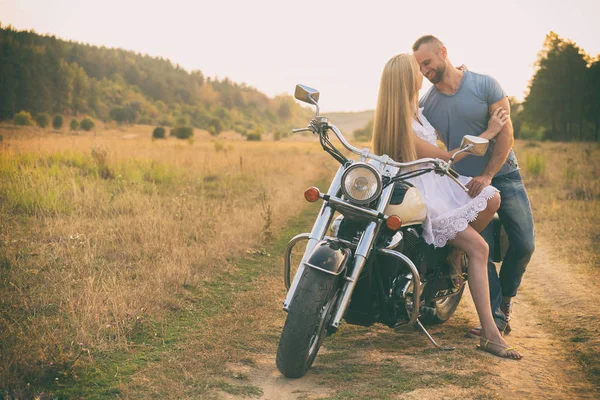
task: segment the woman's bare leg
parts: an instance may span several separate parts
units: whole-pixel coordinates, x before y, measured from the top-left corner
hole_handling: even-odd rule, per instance
[[[490,223],[499,207],[501,202],[500,195],[497,191],[494,196],[487,201],[487,206],[484,210],[480,211],[478,215],[476,220],[469,224],[478,232],[482,232],[485,227]]]
[[[485,227],[490,223],[498,209],[501,201],[500,194],[496,192],[495,196],[488,200],[486,208],[479,213],[475,221],[471,222],[470,225],[478,232],[482,232]],[[454,273],[459,273],[456,267],[462,265],[462,252],[455,247],[451,250],[450,257],[453,263]],[[455,286],[457,286],[457,282],[453,282]]]
[[[508,347],[508,344],[501,335],[494,321],[490,306],[490,298],[487,272],[488,246],[482,236],[472,227],[468,226],[466,230],[458,233],[455,239],[451,241],[452,245],[466,252],[469,259],[468,281],[470,290],[482,327],[482,343],[486,339],[504,346]],[[516,350],[509,350],[507,353],[509,357],[519,359],[522,357]],[[502,348],[497,345],[495,349],[490,343],[489,347],[495,352],[501,352]]]

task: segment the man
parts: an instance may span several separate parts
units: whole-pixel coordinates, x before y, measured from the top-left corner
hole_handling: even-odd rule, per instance
[[[512,299],[516,294],[524,272],[534,250],[534,229],[530,203],[522,181],[516,157],[512,149],[515,137],[510,119],[490,146],[485,156],[480,157],[474,156],[468,157],[453,165],[456,171],[463,175],[474,177],[467,185],[471,197],[477,196],[483,188],[491,184],[500,190],[502,199],[498,214],[508,236],[509,246],[498,276],[494,263],[488,260],[488,271],[492,312],[499,330],[508,334],[511,329],[509,323],[512,311]],[[495,79],[489,76],[454,68],[449,59],[446,48],[440,40],[433,36],[427,35],[418,39],[413,46],[413,52],[419,64],[422,74],[434,85],[421,99],[420,106],[424,108],[424,115],[435,128],[448,149],[458,148],[464,135],[478,135],[486,130],[489,117],[496,108],[501,107],[508,113],[510,108],[507,96]],[[491,247],[493,241],[491,229],[487,229],[482,233]],[[481,328],[477,327],[467,332],[471,336],[480,336]]]

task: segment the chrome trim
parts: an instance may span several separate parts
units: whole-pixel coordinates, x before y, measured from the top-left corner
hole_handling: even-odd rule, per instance
[[[309,267],[323,272],[331,275],[336,276],[340,275],[345,269],[346,268],[342,268],[339,272],[333,272],[317,266],[316,265],[306,262],[304,263],[303,263],[305,267]],[[346,260],[344,260],[344,265],[346,262]]]
[[[365,205],[370,203],[377,199],[381,193],[383,184],[382,182],[381,173],[373,166],[366,163],[361,162],[357,162],[346,168],[342,176],[341,181],[341,186],[342,192],[346,198],[356,204],[361,205]],[[351,171],[358,168],[365,168],[369,170],[374,176],[376,180],[377,188],[373,195],[366,199],[362,200],[358,200],[349,195],[347,192],[345,184],[347,176]]]
[[[420,280],[420,276],[418,271],[416,267],[408,257],[403,254],[393,250],[385,249],[377,249],[377,253],[397,258],[407,266],[411,271],[413,278],[414,293],[413,304],[413,310],[411,314],[411,317],[408,323],[413,325],[417,320],[419,316],[420,302],[422,287]]]
[[[400,231],[399,231],[395,233],[389,245],[388,245],[384,248],[392,250],[396,248],[402,240],[403,238],[403,233]]]
[[[370,159],[378,161],[382,163],[400,168],[413,166],[422,164],[431,163],[437,164],[443,160],[432,158],[425,158],[416,160],[409,162],[404,163],[396,162],[391,159],[387,155],[379,156],[372,154],[368,148],[362,149],[362,150],[349,144],[343,135],[335,125],[329,124],[329,127],[334,133],[338,139],[342,144],[347,149],[353,153],[366,159]]]
[[[308,240],[310,236],[310,233],[304,233],[297,235],[288,242],[286,249],[284,252],[284,282],[285,288],[289,290],[291,283],[290,275],[291,269],[291,252],[293,248],[299,241],[304,240]]]
[[[371,209],[355,205],[344,200],[340,198],[331,196],[328,201],[332,204],[341,208],[345,208],[362,213],[374,220],[377,220],[379,216],[379,212],[375,211]],[[383,220],[387,219],[386,215]]]
[[[382,223],[380,220],[369,222],[357,246],[354,257],[354,265],[343,287],[338,307],[332,320],[331,324],[336,330],[340,325],[343,317],[350,302],[357,280],[361,273],[373,247],[377,234]],[[389,202],[392,196],[394,187],[391,185],[384,189],[381,195],[376,212],[381,214]]]
[[[332,326],[337,329],[340,325],[341,321],[350,302],[350,300],[358,279],[366,262],[370,248],[372,246],[378,226],[377,222],[372,221],[368,225],[359,242],[354,258],[354,266],[343,287],[340,300],[331,323]]]
[[[337,237],[338,235],[340,226],[342,221],[343,221],[344,217],[343,215],[340,215],[335,218],[330,227],[330,232],[333,237]]]

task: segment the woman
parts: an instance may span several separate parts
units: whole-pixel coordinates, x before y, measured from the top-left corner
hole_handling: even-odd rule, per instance
[[[427,243],[439,248],[449,244],[465,252],[469,260],[468,273],[471,292],[482,327],[480,349],[504,358],[521,359],[521,354],[509,346],[497,328],[491,312],[487,272],[488,245],[479,233],[488,225],[500,204],[499,191],[491,186],[484,188],[478,196],[472,198],[447,176],[440,176],[432,172],[412,179],[411,183],[420,190],[427,207],[428,215],[423,225],[423,237]],[[382,74],[374,122],[373,145],[375,153],[390,155],[395,161],[405,162],[426,157],[442,158],[447,161],[458,148],[445,152],[436,146],[436,132],[418,108],[418,95],[423,79],[415,58],[409,54],[400,54],[389,60]],[[479,136],[490,140],[496,136],[507,121],[504,111],[500,109],[493,113],[486,131]],[[465,185],[471,178],[460,176],[459,180]],[[455,157],[457,161],[468,155],[463,153]]]

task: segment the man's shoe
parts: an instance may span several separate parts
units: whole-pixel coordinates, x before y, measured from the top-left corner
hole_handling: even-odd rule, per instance
[[[507,303],[502,303],[500,307],[500,311],[501,311],[505,314],[506,318],[505,317],[506,322],[509,322],[512,316],[513,304],[512,302],[505,302]]]

